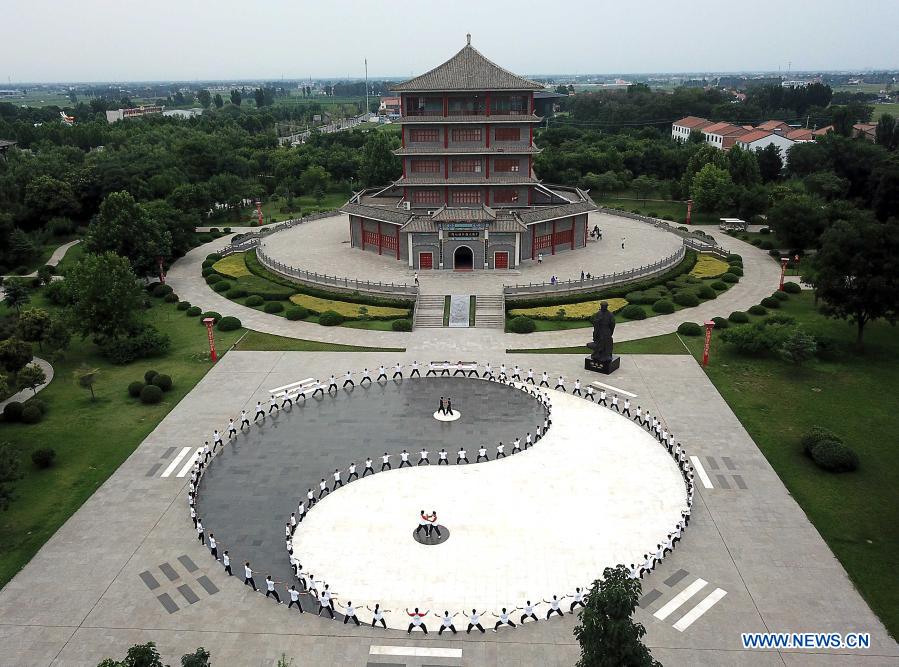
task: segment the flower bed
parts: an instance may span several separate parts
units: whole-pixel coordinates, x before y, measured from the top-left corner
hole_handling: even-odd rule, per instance
[[[509,310],[509,317],[515,318],[521,316],[533,319],[570,321],[575,320],[586,320],[594,316],[599,309],[600,300],[593,300],[584,302],[527,308],[517,308]],[[609,310],[615,312],[627,305],[628,301],[622,298],[607,299]]]
[[[711,255],[699,255],[696,263],[689,275],[700,278],[715,278],[723,274],[728,271],[729,266],[726,262]]]
[[[304,294],[295,294],[289,298],[292,303],[305,308],[312,313],[319,314],[329,311],[335,312],[347,319],[363,319],[363,315],[369,319],[390,319],[401,318],[409,316],[409,310],[402,308],[368,305],[322,298]]]

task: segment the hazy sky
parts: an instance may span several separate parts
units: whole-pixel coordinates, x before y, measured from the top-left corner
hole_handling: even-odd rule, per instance
[[[205,0],[0,0],[3,30],[0,34],[0,81],[108,81],[328,77],[362,76],[365,57],[369,58],[369,77],[414,75],[438,65],[464,45],[466,32],[472,33],[472,44],[496,62],[520,74],[692,71],[786,70],[790,61],[793,70],[899,68],[899,0],[871,0],[862,7],[840,0],[819,0],[813,3],[784,0],[756,0],[738,9],[732,2],[643,0],[567,0],[533,3],[528,0],[359,1]]]

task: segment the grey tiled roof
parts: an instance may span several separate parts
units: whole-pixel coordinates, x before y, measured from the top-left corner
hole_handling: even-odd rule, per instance
[[[435,176],[417,175],[401,178],[394,183],[398,186],[429,185],[476,185],[480,186],[499,185],[524,185],[538,183],[537,179],[530,178],[523,174],[500,175],[492,173],[488,180],[483,173],[470,173],[472,174],[450,176],[449,180],[441,176]]]
[[[468,43],[457,54],[441,65],[417,77],[390,87],[394,91],[478,91],[501,90],[544,90],[543,85],[516,75],[492,62]]]
[[[496,212],[482,204],[481,206],[468,208],[462,207],[442,207],[431,216],[434,221],[444,222],[457,221],[493,221],[496,217]]]
[[[542,150],[532,145],[522,144],[513,144],[507,147],[500,147],[492,146],[488,148],[481,146],[466,146],[445,148],[441,146],[427,147],[423,146],[400,148],[393,151],[394,154],[399,156],[408,155],[442,155],[465,154],[493,154],[504,155],[537,154]]]
[[[437,230],[435,223],[427,216],[415,216],[399,230],[404,233],[413,232],[436,232]]]
[[[341,207],[342,212],[400,225],[405,224],[412,217],[410,212],[401,210],[348,203]]]
[[[439,114],[424,116],[404,116],[393,122],[407,125],[440,123],[450,125],[462,123],[540,123],[544,118],[533,114],[493,114],[489,116],[483,115],[454,115],[444,116]]]
[[[583,201],[574,203],[537,209],[519,213],[519,217],[523,223],[528,224],[554,219],[587,212],[595,210],[596,206],[592,201]]]

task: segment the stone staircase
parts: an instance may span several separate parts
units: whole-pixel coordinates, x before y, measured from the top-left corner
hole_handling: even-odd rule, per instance
[[[483,328],[496,328],[503,329],[505,324],[504,294],[476,295],[475,326]]]
[[[419,294],[416,304],[413,324],[415,329],[424,328],[443,327],[443,320],[445,299],[444,295]]]

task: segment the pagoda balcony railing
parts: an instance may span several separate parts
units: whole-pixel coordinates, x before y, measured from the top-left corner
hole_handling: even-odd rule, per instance
[[[512,109],[492,108],[488,115],[486,108],[470,109],[449,109],[445,115],[441,107],[436,109],[418,109],[406,110],[402,117],[442,117],[449,118],[457,116],[481,116],[486,117],[495,115],[498,116],[529,116],[533,114],[527,109]]]

